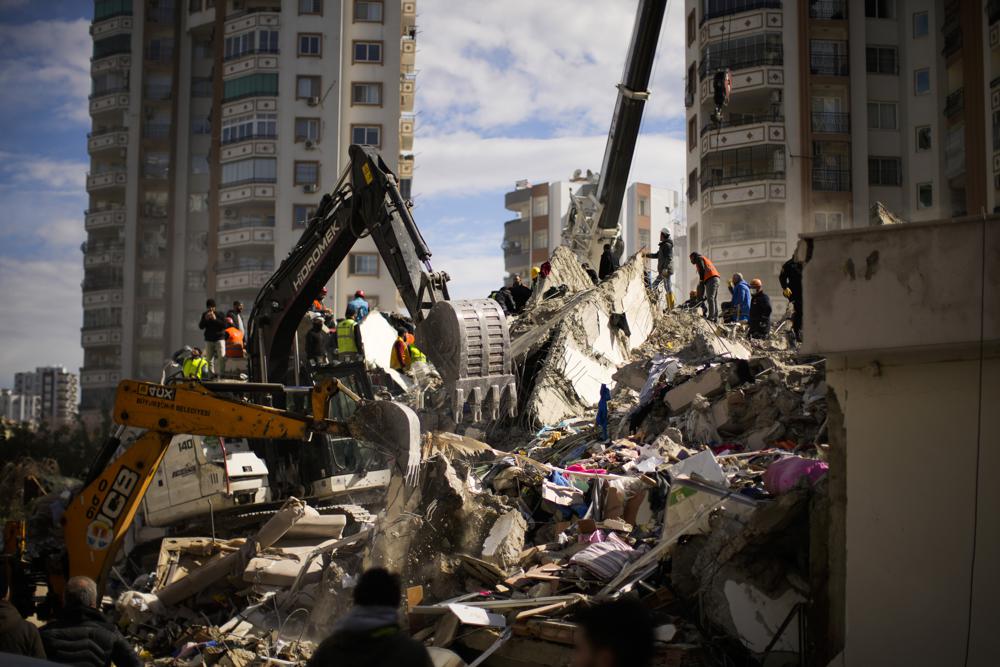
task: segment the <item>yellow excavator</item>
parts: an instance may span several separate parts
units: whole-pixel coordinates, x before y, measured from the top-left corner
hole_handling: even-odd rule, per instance
[[[101,466],[72,498],[62,517],[65,541],[65,561],[49,571],[50,598],[58,601],[65,576],[89,576],[103,586],[137,510],[174,435],[183,434],[274,440],[309,440],[315,435],[326,434],[363,439],[385,452],[393,472],[414,481],[420,458],[419,423],[416,414],[406,406],[390,401],[365,401],[336,380],[323,381],[308,389],[294,390],[273,383],[189,382],[167,385],[125,380],[117,388],[113,417],[116,424],[146,430],[126,450]],[[324,418],[330,402],[340,393],[359,403],[349,422]],[[274,408],[259,404],[262,395],[305,406],[303,411]]]

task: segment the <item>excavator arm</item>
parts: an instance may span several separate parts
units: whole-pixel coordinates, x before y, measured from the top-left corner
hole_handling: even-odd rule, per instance
[[[448,274],[431,269],[431,254],[400,192],[396,178],[375,149],[353,144],[349,149],[350,164],[333,191],[325,196],[299,241],[258,294],[248,322],[251,380],[269,382],[286,381],[290,354],[298,326],[321,288],[329,281],[359,239],[370,234],[416,326],[416,344],[437,368],[451,397],[453,417],[459,421],[466,401],[471,405],[474,421],[482,418],[481,406],[485,403],[495,419],[504,400],[512,416],[517,402],[506,319],[498,304],[490,299],[453,301],[448,298]]]
[[[118,443],[113,440],[108,451],[96,463],[102,464],[69,503],[62,517],[69,576],[85,575],[103,584],[122,541],[174,435],[185,434],[240,438],[308,440],[316,433],[356,437],[360,434],[377,446],[395,451],[401,441],[419,439],[416,417],[403,406],[381,401],[363,403],[351,424],[323,418],[328,401],[336,392],[345,390],[337,380],[320,383],[308,391],[312,414],[303,414],[259,405],[213,391],[213,386],[194,382],[167,385],[125,380],[118,385],[113,416],[117,424],[146,430],[139,438],[117,456]],[[220,383],[219,388],[239,395],[285,391],[282,386],[256,383]],[[398,426],[384,431],[367,428],[372,420]],[[407,460],[404,467],[409,478],[420,461]],[[411,428],[400,430],[399,424],[406,424]],[[402,451],[412,451],[413,447],[403,447]]]
[[[661,28],[669,0],[639,0],[621,82],[618,86],[618,92],[598,181],[596,186],[584,187],[572,197],[567,226],[564,230],[563,241],[584,261],[597,263],[605,243],[612,243],[620,236],[619,219],[631,165],[640,128],[645,103],[649,96],[648,87]]]

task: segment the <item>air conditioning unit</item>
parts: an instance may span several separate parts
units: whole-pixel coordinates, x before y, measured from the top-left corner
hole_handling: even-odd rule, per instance
[[[318,186],[315,184],[308,184],[303,186],[303,191],[306,193],[314,193],[318,191]]]
[[[225,208],[224,211],[224,217],[229,218],[235,218],[239,215],[236,210],[231,208]]]
[[[314,96],[307,98],[307,104],[310,106],[318,106],[320,102],[320,98],[317,96]]]
[[[312,140],[305,140],[304,145],[305,149],[310,150],[314,150],[316,145],[314,141]]]
[[[235,255],[234,251],[230,250],[225,250],[223,253],[223,259],[226,260],[231,260]]]

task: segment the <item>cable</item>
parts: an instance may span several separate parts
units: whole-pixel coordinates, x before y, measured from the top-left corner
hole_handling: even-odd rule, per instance
[[[982,441],[982,425],[984,349],[985,321],[985,273],[987,252],[986,251],[986,218],[985,211],[981,211],[982,224],[981,245],[981,282],[980,305],[980,326],[978,372],[978,388],[976,458],[975,471],[973,516],[972,549],[969,578],[969,595],[965,652],[963,664],[968,665],[970,656],[973,610],[974,605],[976,553],[978,538],[979,483]]]

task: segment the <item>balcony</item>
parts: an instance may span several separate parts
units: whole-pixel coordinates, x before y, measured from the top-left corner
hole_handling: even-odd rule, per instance
[[[106,190],[116,188],[124,188],[127,183],[127,171],[123,168],[119,168],[100,173],[92,174],[87,174],[86,188],[88,192],[93,192]]]
[[[265,284],[273,272],[274,265],[273,260],[256,260],[248,258],[243,258],[237,261],[220,263],[216,269],[216,291],[221,292],[243,290],[258,290]]]
[[[81,249],[84,253],[84,268],[94,268],[102,266],[122,265],[124,261],[124,243],[86,243],[81,246]]]
[[[401,72],[408,74],[414,72],[415,68],[416,39],[408,35],[401,37],[400,46]]]
[[[126,213],[124,208],[114,208],[110,209],[96,209],[85,211],[85,231],[90,231],[117,226],[123,226],[126,221]]]
[[[703,25],[706,21],[743,12],[761,9],[782,9],[782,4],[781,0],[710,0],[705,2],[700,24]]]
[[[851,192],[851,174],[849,169],[832,169],[820,168],[812,170],[812,190],[820,192]]]
[[[701,154],[705,155],[711,152],[716,151],[755,146],[771,143],[783,143],[785,139],[785,128],[784,123],[779,114],[762,114],[758,116],[747,116],[715,125],[707,125],[702,128]],[[766,122],[776,116],[780,119],[776,122]]]
[[[128,109],[130,100],[130,93],[126,91],[124,92],[110,93],[97,96],[90,96],[89,111],[92,116],[102,113],[112,111],[125,111]]]
[[[88,134],[88,153],[92,155],[108,149],[126,149],[128,142],[128,133],[127,128],[121,127],[117,127]]]
[[[121,378],[120,370],[114,369],[99,369],[81,368],[80,381],[81,387],[87,389],[110,388],[116,387]]]
[[[131,31],[133,24],[132,14],[124,15],[110,17],[93,23],[89,29],[91,37],[96,40],[111,36],[117,33]]]
[[[946,33],[944,37],[944,45],[942,49],[942,55],[946,58],[958,52],[963,47],[963,36],[961,28],[956,26]]]
[[[814,133],[832,133],[845,134],[850,133],[850,114],[845,112],[811,112],[811,128]]]
[[[944,108],[944,114],[946,118],[951,118],[964,110],[964,87],[958,89],[951,93],[946,98]]]
[[[403,76],[400,82],[400,113],[414,113],[415,80],[413,77]]]
[[[276,196],[276,185],[272,183],[251,183],[240,185],[227,185],[219,192],[219,206],[229,206],[237,204],[259,202],[273,202]]]
[[[702,211],[752,204],[784,203],[786,196],[785,171],[771,171],[769,172],[754,172],[728,176],[715,176],[703,177],[701,181],[701,191]]]
[[[279,65],[278,50],[260,49],[246,52],[237,56],[232,56],[223,65],[223,79],[261,72],[272,73],[277,71]]]
[[[123,291],[121,285],[115,286],[109,286],[84,282],[81,286],[83,290],[83,297],[82,304],[84,309],[95,308],[99,308],[111,306],[120,306],[123,301]]]
[[[847,54],[824,54],[812,53],[810,56],[810,70],[811,74],[819,76],[849,76],[849,60]]]
[[[114,346],[120,345],[121,341],[121,327],[119,325],[114,327],[108,326],[97,328],[90,328],[84,327],[81,331],[81,347],[88,348]]]
[[[91,74],[94,75],[110,71],[129,71],[131,63],[131,54],[117,54],[91,60]]]
[[[810,18],[820,20],[846,20],[848,17],[846,0],[811,0],[809,4],[809,14]]]
[[[218,233],[218,248],[259,245],[271,246],[274,242],[274,223],[273,219],[269,225],[262,220],[254,223],[246,221],[228,221],[222,224]]]
[[[413,150],[414,135],[415,121],[413,116],[401,116],[399,124],[400,150],[409,151]]]

